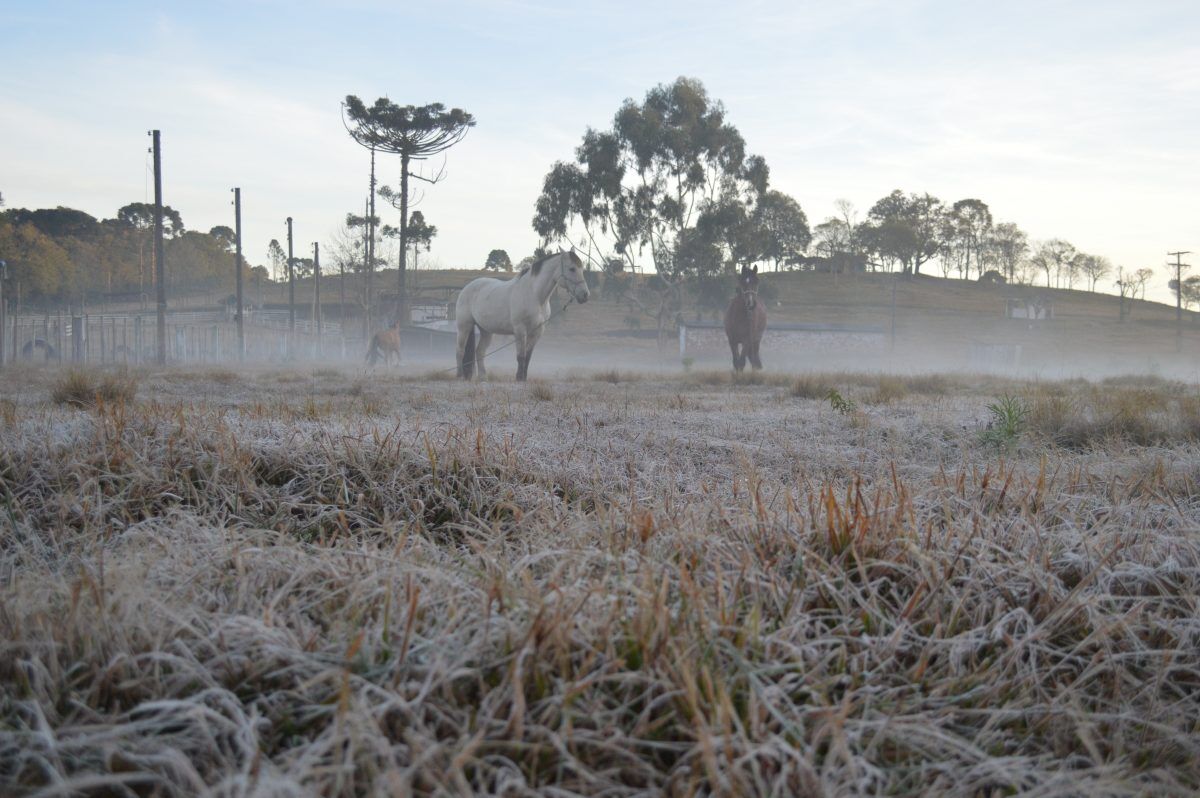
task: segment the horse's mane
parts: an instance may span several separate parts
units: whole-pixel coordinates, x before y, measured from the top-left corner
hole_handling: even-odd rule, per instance
[[[542,267],[545,262],[559,255],[568,254],[578,265],[583,263],[574,252],[565,253],[559,252],[544,255],[533,263],[521,269],[518,275],[518,279],[531,271],[535,276],[539,274]]]

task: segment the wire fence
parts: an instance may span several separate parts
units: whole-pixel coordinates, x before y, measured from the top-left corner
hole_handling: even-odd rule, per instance
[[[165,349],[168,363],[213,363],[245,361],[272,362],[339,359],[361,354],[364,344],[360,335],[349,335],[340,323],[297,319],[293,335],[286,312],[247,314],[244,330],[244,352],[239,352],[236,323],[221,312],[192,311],[168,314],[165,327]],[[123,313],[76,315],[59,313],[38,315],[10,315],[4,323],[2,363],[99,364],[133,365],[157,362],[158,343],[156,319],[154,313]]]

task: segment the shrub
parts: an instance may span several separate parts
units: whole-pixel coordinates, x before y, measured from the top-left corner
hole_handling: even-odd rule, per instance
[[[943,395],[949,392],[951,384],[946,376],[938,374],[928,374],[910,376],[904,382],[909,391],[922,395]]]
[[[790,393],[793,397],[805,399],[827,399],[833,387],[826,380],[816,375],[798,375],[793,381],[790,387]]]
[[[14,426],[17,418],[17,404],[11,400],[6,398],[0,400],[0,421],[5,426]]]
[[[983,442],[999,447],[1005,447],[1013,445],[1027,429],[1030,411],[1028,405],[1018,397],[1005,394],[987,406],[991,417],[986,428],[981,435]]]
[[[857,409],[857,405],[852,399],[845,397],[835,388],[830,388],[827,397],[833,410],[843,415],[852,415]]]
[[[1060,392],[1043,389],[1035,394],[1029,406],[1028,425],[1030,430],[1056,443],[1062,443],[1069,425],[1076,419],[1077,403],[1073,398]]]
[[[618,384],[621,380],[621,376],[618,370],[614,368],[597,372],[592,375],[592,380],[596,382],[606,382],[612,384]]]
[[[907,389],[904,380],[898,377],[890,376],[880,376],[876,389],[870,395],[867,400],[870,404],[889,404],[904,398],[907,394]]]
[[[52,402],[79,407],[89,407],[101,402],[108,404],[114,404],[132,401],[136,393],[137,385],[136,380],[127,373],[113,373],[98,375],[78,369],[71,369],[54,384],[51,393]]]
[[[551,401],[554,397],[554,391],[548,383],[541,381],[534,381],[529,383],[529,393],[531,397],[539,401]]]

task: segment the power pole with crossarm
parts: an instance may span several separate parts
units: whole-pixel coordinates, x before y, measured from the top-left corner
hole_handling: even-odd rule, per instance
[[[1190,268],[1190,264],[1186,264],[1181,261],[1182,255],[1191,254],[1189,250],[1166,253],[1171,257],[1175,257],[1175,262],[1167,264],[1174,267],[1176,272],[1174,284],[1177,299],[1176,328],[1176,352],[1182,352],[1182,297],[1183,289],[1182,274],[1184,269]]]

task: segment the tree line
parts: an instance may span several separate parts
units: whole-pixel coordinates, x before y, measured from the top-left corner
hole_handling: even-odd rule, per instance
[[[768,163],[751,152],[720,101],[711,99],[700,80],[683,77],[651,89],[640,103],[628,98],[617,111],[608,130],[587,129],[571,160],[555,162],[545,177],[531,224],[545,246],[568,244],[597,254],[595,261],[606,271],[653,271],[661,288],[660,305],[652,315],[661,317],[680,304],[685,288],[701,307],[727,295],[727,277],[746,264],[777,270],[878,271],[918,275],[937,265],[944,277],[1095,290],[1116,287],[1123,297],[1143,296],[1154,270],[1116,267],[1106,257],[1081,251],[1061,238],[1035,242],[1015,223],[995,220],[987,203],[975,197],[946,202],[928,193],[892,192],[873,203],[862,219],[848,200],[836,203],[838,212],[810,229],[806,214],[794,198],[771,186]],[[1183,284],[1184,301],[1200,301],[1200,279],[1190,278]]]
[[[11,208],[0,212],[0,254],[8,263],[10,289],[25,301],[42,304],[77,302],[98,297],[127,301],[154,294],[156,280],[153,259],[154,205],[136,201],[119,208],[112,218],[98,219],[81,210],[61,206],[50,209]],[[186,229],[179,211],[165,205],[163,218],[168,284],[174,290],[212,290],[233,285],[234,233],[228,226],[216,226],[205,232]],[[265,267],[244,265],[245,278],[266,277]]]
[[[767,160],[751,152],[720,101],[711,99],[701,81],[685,77],[651,88],[640,103],[627,98],[606,130],[587,129],[572,158],[552,164],[536,202],[532,222],[542,249],[567,243],[591,254],[590,263],[613,276],[652,271],[652,307],[642,307],[661,321],[680,308],[686,292],[702,307],[719,307],[728,295],[728,276],[747,264],[771,270],[878,271],[918,275],[937,266],[945,277],[1095,290],[1112,287],[1124,298],[1143,296],[1154,270],[1117,267],[1103,256],[1083,252],[1060,238],[1034,242],[1016,223],[995,220],[987,203],[975,197],[946,202],[928,193],[894,191],[872,204],[861,219],[852,202],[838,200],[837,213],[812,227],[797,199],[773,186]],[[438,229],[411,208],[410,179],[430,185],[440,182],[444,172],[425,173],[414,166],[458,143],[476,122],[470,113],[441,105],[401,106],[381,97],[369,106],[351,94],[342,103],[344,124],[353,139],[371,152],[367,202],[362,215],[349,212],[333,244],[333,271],[366,273],[364,304],[370,307],[372,274],[388,262],[375,254],[388,241],[397,247],[399,313],[404,311],[407,266],[429,249]],[[0,210],[0,252],[10,263],[10,279],[32,301],[63,302],[87,295],[146,295],[155,288],[152,252],[153,206],[132,202],[105,220],[71,208]],[[186,229],[178,211],[165,208],[168,280],[176,290],[210,290],[232,284],[233,231],[222,225],[203,232]],[[247,276],[286,278],[286,256],[277,239],[266,250],[271,269],[246,265]],[[379,153],[400,157],[400,189],[377,186],[375,168]],[[1188,304],[1200,302],[1200,276],[1170,284]],[[399,226],[382,225],[374,210],[377,195],[399,212]],[[485,269],[512,269],[508,253],[496,248],[487,255]],[[312,273],[313,262],[298,252],[294,264],[298,277]]]

